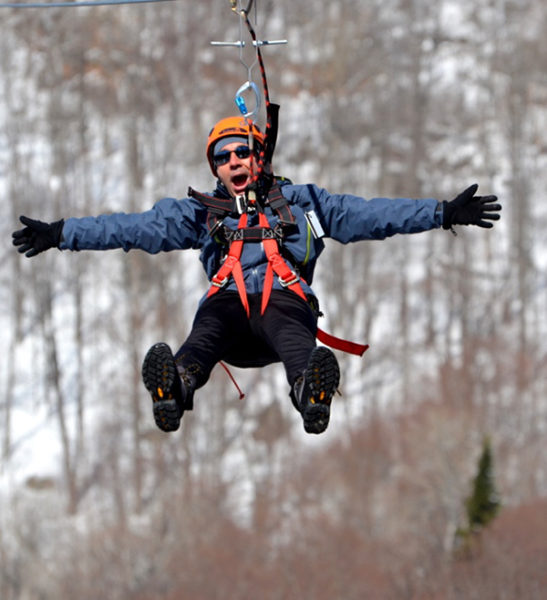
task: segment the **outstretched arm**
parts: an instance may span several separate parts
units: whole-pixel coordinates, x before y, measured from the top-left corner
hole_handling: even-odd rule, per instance
[[[356,242],[363,240],[381,240],[397,234],[409,234],[431,230],[442,226],[442,210],[438,210],[439,206],[438,200],[433,198],[421,199],[375,197],[369,199],[349,194],[331,194],[326,190],[312,184],[288,186],[282,188],[289,198],[294,195],[297,203],[306,211],[312,209],[318,218],[326,236],[342,243]]]
[[[496,204],[497,196],[475,196],[478,186],[472,185],[451,201],[439,201],[433,198],[416,199],[402,198],[391,199],[382,197],[369,199],[346,194],[331,194],[325,190],[310,184],[299,186],[287,186],[283,189],[289,198],[293,195],[297,198],[297,202],[306,210],[313,209],[320,221],[321,225],[327,236],[343,243],[372,239],[379,240],[398,234],[408,234],[426,231],[444,226],[448,230],[454,225],[477,225],[481,227],[493,227],[492,221],[498,220],[501,206]]]
[[[196,201],[189,199],[180,201],[170,198],[163,198],[149,211],[131,214],[119,213],[92,217],[70,218],[49,224],[22,216],[21,221],[26,227],[13,233],[13,242],[20,252],[32,257],[50,248],[56,247],[62,250],[105,250],[119,248],[124,250],[139,249],[149,253],[200,247],[207,235],[205,224],[205,209]]]

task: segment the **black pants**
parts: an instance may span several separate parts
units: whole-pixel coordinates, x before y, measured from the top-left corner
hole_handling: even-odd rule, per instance
[[[288,381],[291,386],[296,378],[304,371],[311,353],[316,344],[317,319],[309,304],[291,291],[273,290],[265,314],[261,315],[261,294],[249,295],[250,317],[246,314],[237,291],[221,291],[203,302],[196,314],[190,334],[174,357],[180,370],[188,368],[195,373],[197,365],[197,388],[205,384],[214,366],[220,361],[239,367],[260,367],[280,361],[284,364]]]

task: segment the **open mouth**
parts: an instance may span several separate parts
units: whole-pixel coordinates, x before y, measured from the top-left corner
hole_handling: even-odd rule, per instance
[[[234,187],[234,188],[239,189],[237,190],[243,189],[247,186],[248,180],[248,175],[246,174],[241,174],[233,176],[231,180]]]

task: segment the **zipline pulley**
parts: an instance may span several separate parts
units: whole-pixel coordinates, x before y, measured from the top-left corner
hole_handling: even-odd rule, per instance
[[[210,42],[212,46],[221,47],[245,47],[247,42],[240,40],[232,42],[224,41],[214,41]],[[252,44],[255,48],[256,46],[277,45],[284,45],[289,42],[285,39],[278,40],[262,40],[252,41]]]

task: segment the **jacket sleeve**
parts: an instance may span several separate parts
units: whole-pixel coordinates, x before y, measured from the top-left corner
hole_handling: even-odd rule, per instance
[[[417,200],[405,198],[377,198],[367,199],[347,194],[332,194],[314,185],[295,186],[299,198],[298,202],[311,207],[318,217],[327,236],[340,242],[346,243],[370,239],[380,240],[398,234],[416,233],[438,228],[442,225],[442,207],[436,199],[423,199]]]
[[[177,200],[172,198],[164,198],[154,205],[152,209],[141,213],[123,213],[107,214],[94,217],[72,218],[66,219],[64,224],[60,249],[79,250],[104,250],[121,248],[125,251],[139,249],[151,254],[179,249],[200,248],[206,235],[205,221],[206,215],[204,208],[192,199]]]

